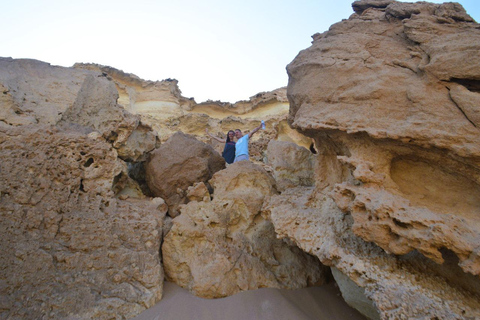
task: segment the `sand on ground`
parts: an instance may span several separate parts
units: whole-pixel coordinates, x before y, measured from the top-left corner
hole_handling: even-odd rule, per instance
[[[173,283],[165,282],[163,299],[154,306],[137,316],[133,320],[243,320],[284,320],[288,319],[295,320],[315,320],[319,319],[332,320],[343,320],[347,319],[358,320],[365,320],[366,318],[354,309],[347,305],[335,283],[331,283],[320,287],[315,287],[293,290],[288,290],[268,288],[242,292],[229,297],[218,299],[207,299],[196,297],[184,289]]]

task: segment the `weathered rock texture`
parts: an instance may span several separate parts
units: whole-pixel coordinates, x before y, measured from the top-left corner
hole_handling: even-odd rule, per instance
[[[286,94],[286,88],[280,88],[272,91],[259,93],[253,96],[249,100],[232,103],[211,100],[198,103],[192,98],[182,97],[177,80],[171,79],[156,82],[143,80],[132,74],[128,74],[111,67],[94,64],[76,64],[75,68],[83,70],[94,70],[103,74],[114,82],[119,93],[118,103],[127,110],[140,116],[143,122],[149,125],[157,131],[162,142],[166,141],[176,132],[180,131],[194,136],[201,141],[210,143],[221,154],[224,145],[214,140],[212,142],[205,132],[205,128],[219,137],[226,138],[226,133],[230,130],[240,129],[246,132],[258,126],[261,120],[266,120],[267,130],[259,132],[252,137],[250,152],[252,160],[260,162],[264,160],[267,144],[271,139],[294,142],[300,145],[308,147],[311,140],[289,127],[286,120],[289,108],[289,104]]]
[[[177,118],[185,114],[186,111],[190,110],[195,103],[194,99],[189,99],[182,96],[178,85],[178,81],[174,79],[168,79],[161,81],[150,81],[141,79],[135,75],[126,73],[111,67],[94,64],[88,64],[76,63],[73,68],[84,70],[91,70],[102,73],[114,82],[118,91],[119,97],[118,103],[131,113],[140,114],[167,119],[173,117]]]
[[[480,111],[480,28],[458,4],[401,3],[394,1],[354,1],[355,13],[348,19],[334,25],[325,33],[315,35],[312,46],[301,52],[287,68],[290,77],[287,91],[290,104],[289,123],[299,131],[314,138],[318,149],[315,187],[287,191],[271,198],[264,213],[272,219],[277,233],[294,241],[303,249],[319,257],[322,263],[335,267],[362,289],[371,301],[372,310],[362,311],[374,318],[389,319],[417,318],[464,319],[480,317],[480,132],[477,118]]]
[[[296,144],[291,142],[271,140],[268,144],[267,151],[267,162],[272,167],[278,190],[283,191],[286,189],[298,186],[313,186],[315,183],[314,171],[315,155],[309,150]]]
[[[273,181],[264,171],[246,162],[235,166],[248,169],[218,174],[215,200],[211,201],[209,180],[215,172],[226,167],[224,161],[206,142],[205,127],[221,136],[231,129],[240,128],[246,133],[259,124],[260,118],[267,121],[267,130],[259,132],[250,144],[252,159],[263,162],[268,142],[272,139],[295,142],[308,146],[310,139],[291,129],[286,122],[289,105],[285,88],[259,94],[235,104],[209,101],[199,104],[182,96],[176,80],[146,81],[109,67],[79,64],[72,68],[55,67],[36,60],[0,58],[0,186],[1,232],[0,313],[2,318],[60,318],[83,319],[130,318],[158,301],[162,294],[163,272],[159,255],[162,233],[176,235],[181,225],[169,217],[164,221],[167,210],[174,217],[178,212],[178,205],[190,201],[179,221],[191,219],[208,220],[208,215],[216,217],[218,224],[201,226],[206,238],[220,240],[200,257],[186,249],[170,254],[171,259],[191,259],[193,272],[202,272],[208,268],[197,263],[208,257],[215,262],[210,268],[229,281],[206,289],[208,281],[217,284],[218,277],[199,279],[197,274],[184,286],[204,289],[191,290],[205,296],[225,296],[239,291],[266,286],[294,288],[323,282],[327,274],[316,258],[306,255],[286,241],[276,239],[271,224],[259,215],[265,196],[276,192]],[[228,260],[234,271],[229,272],[222,263]],[[160,148],[159,132],[165,142]],[[244,176],[246,171],[259,181]],[[223,144],[213,144],[218,152]],[[230,177],[236,185],[228,185]]]
[[[206,182],[212,177],[215,172],[225,168],[225,161],[211,146],[199,141],[192,136],[177,132],[168,140],[152,153],[146,165],[146,180],[149,187],[154,195],[164,198],[169,208],[169,215],[173,217],[178,216],[178,205],[188,202],[187,194],[188,188],[199,182]]]
[[[214,191],[212,201],[192,201],[181,207],[181,214],[173,220],[173,226],[165,238],[162,248],[166,278],[202,297],[213,298],[228,296],[241,291],[264,287],[287,288],[298,288],[314,284],[320,284],[324,282],[328,273],[315,257],[309,256],[287,241],[277,239],[271,222],[263,218],[260,213],[265,198],[276,193],[273,179],[260,167],[248,161],[231,164],[224,170],[217,172],[210,181]]]
[[[163,199],[146,199],[137,183],[128,177],[126,160],[139,162],[156,144],[156,133],[141,123],[139,117],[130,114],[116,104],[117,95],[114,84],[101,74],[90,71],[56,67],[37,61],[0,58],[0,84],[2,88],[0,128],[0,261],[0,319],[123,319],[132,317],[154,304],[162,297],[163,275],[159,254],[163,220],[167,209]]]

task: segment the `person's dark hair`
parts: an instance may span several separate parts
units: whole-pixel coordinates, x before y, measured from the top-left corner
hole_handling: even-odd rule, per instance
[[[236,133],[232,130],[230,130],[229,132],[228,130],[227,137],[226,141],[227,143],[231,141],[229,135],[230,131],[231,132],[235,134]]]

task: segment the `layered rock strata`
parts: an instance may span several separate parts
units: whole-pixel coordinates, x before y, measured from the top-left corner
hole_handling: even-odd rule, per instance
[[[83,64],[77,63],[74,67],[81,70],[93,70],[102,74],[113,81],[119,93],[118,103],[131,113],[139,115],[144,123],[152,127],[158,134],[162,142],[166,141],[176,132],[181,131],[187,134],[195,136],[198,140],[210,143],[220,154],[224,146],[216,141],[211,141],[205,133],[206,127],[211,133],[226,139],[226,133],[230,130],[240,129],[246,133],[259,125],[261,120],[266,121],[267,129],[256,134],[251,140],[251,159],[260,162],[264,160],[268,142],[272,139],[291,142],[308,147],[310,140],[298,132],[290,128],[286,120],[288,114],[289,106],[285,87],[271,91],[258,93],[247,100],[233,103],[209,100],[204,102],[198,103],[192,98],[183,97],[176,79],[168,79],[160,81],[150,81],[141,79],[133,74],[129,74],[111,67],[94,64]]]
[[[444,319],[464,319],[480,317],[480,258],[480,215],[480,133],[477,122],[480,103],[478,84],[480,80],[480,28],[459,4],[402,3],[394,1],[355,1],[353,5],[355,12],[350,18],[334,25],[325,33],[313,35],[313,46],[301,52],[287,68],[289,75],[288,96],[290,103],[289,123],[299,131],[315,139],[318,150],[315,189],[288,190],[281,195],[272,197],[264,213],[272,219],[277,233],[294,241],[303,249],[319,257],[321,262],[331,266],[354,283],[370,302],[358,308],[370,318],[390,319],[428,317]]]

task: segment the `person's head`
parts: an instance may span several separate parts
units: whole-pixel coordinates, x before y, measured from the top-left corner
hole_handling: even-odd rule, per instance
[[[233,141],[233,140],[235,136],[235,132],[232,130],[230,130],[229,132],[228,130],[226,142],[228,142]]]
[[[241,130],[239,129],[235,129],[235,135],[237,139],[240,139],[243,135]]]

